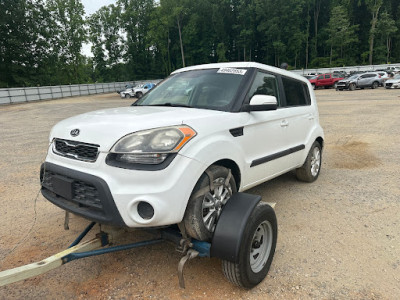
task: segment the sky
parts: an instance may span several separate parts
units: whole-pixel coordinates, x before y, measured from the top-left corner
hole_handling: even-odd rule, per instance
[[[100,7],[116,3],[116,0],[81,0],[81,1],[85,8],[86,15],[89,15],[97,11]]]

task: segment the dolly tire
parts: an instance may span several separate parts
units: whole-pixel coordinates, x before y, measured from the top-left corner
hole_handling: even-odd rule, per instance
[[[255,208],[251,215],[245,228],[237,262],[222,260],[222,271],[226,278],[232,283],[238,286],[248,289],[252,288],[258,284],[266,277],[271,265],[275,251],[277,239],[277,222],[275,213],[272,207],[261,201]]]
[[[220,214],[224,206],[233,193],[237,192],[235,180],[229,169],[222,166],[212,165],[202,175],[198,181],[189,199],[183,220],[187,234],[193,238],[203,241],[210,241],[212,237]],[[210,181],[210,177],[212,177],[213,185]],[[226,181],[229,176],[229,182]]]

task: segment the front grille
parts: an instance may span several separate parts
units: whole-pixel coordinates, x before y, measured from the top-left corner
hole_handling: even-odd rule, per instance
[[[99,192],[95,186],[91,184],[81,180],[73,179],[64,175],[62,177],[67,181],[72,181],[72,199],[64,199],[72,202],[80,207],[86,208],[90,208],[98,210],[102,210],[103,208],[100,198]],[[50,171],[46,170],[42,179],[42,186],[57,195],[58,191],[54,188],[53,184],[53,180],[55,176],[60,176],[60,175]]]
[[[392,83],[386,83],[386,87],[389,88],[392,86]]]
[[[92,162],[96,161],[99,151],[98,152],[99,145],[82,143],[81,142],[66,140],[58,139],[53,140],[53,152],[59,155],[74,159],[85,161]]]

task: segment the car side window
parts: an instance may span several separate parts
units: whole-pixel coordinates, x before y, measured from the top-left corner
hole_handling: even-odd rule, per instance
[[[301,106],[310,105],[311,103],[310,97],[308,92],[308,88],[306,84],[298,80],[290,79],[291,78],[282,77],[282,80],[285,94],[286,98],[286,106],[290,107],[291,106]]]
[[[328,73],[326,76],[325,74],[325,79],[330,79],[331,77]]]
[[[268,95],[275,96],[277,100],[278,104],[278,108],[280,105],[280,101],[278,85],[277,80],[275,76],[270,74],[259,72],[257,72],[256,76],[252,85],[249,92],[249,99],[255,95]]]

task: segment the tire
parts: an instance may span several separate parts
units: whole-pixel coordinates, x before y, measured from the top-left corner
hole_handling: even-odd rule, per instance
[[[313,82],[311,85],[312,85],[313,90],[316,90],[316,86]]]
[[[141,92],[137,92],[136,94],[136,98],[138,98],[138,99],[142,97],[143,95],[143,93]]]
[[[210,241],[212,237],[219,216],[224,206],[232,194],[237,191],[235,180],[229,169],[216,165],[212,165],[202,175],[195,186],[189,199],[183,220],[186,229],[186,233],[193,238],[203,241]],[[214,189],[210,191],[210,177],[212,177]],[[228,183],[225,182],[228,177],[230,177]]]
[[[375,81],[372,83],[371,89],[375,89],[378,88],[379,84],[379,82]]]
[[[349,86],[349,90],[352,91],[353,91],[357,88],[356,87],[355,83],[351,83]]]
[[[129,98],[127,99],[131,98],[131,96],[128,92],[126,95],[125,93],[125,98]]]
[[[223,260],[222,265],[223,273],[228,280],[234,284],[248,289],[252,288],[258,284],[266,277],[271,265],[275,251],[277,239],[277,222],[275,213],[271,206],[261,201],[255,208],[249,219],[243,234],[243,240],[240,247],[239,254],[239,259],[237,263]]]
[[[337,82],[335,82],[333,86],[334,89],[337,89]]]
[[[314,181],[318,178],[320,171],[322,163],[322,151],[321,146],[319,142],[315,141],[312,146],[308,154],[305,162],[302,167],[296,169],[296,176],[298,180],[306,182],[312,182]]]

